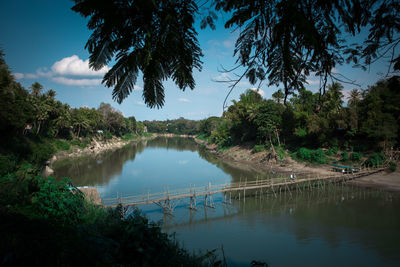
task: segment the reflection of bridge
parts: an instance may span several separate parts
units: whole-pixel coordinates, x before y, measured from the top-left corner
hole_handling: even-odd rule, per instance
[[[281,177],[269,179],[265,179],[252,181],[236,182],[228,184],[214,185],[208,184],[208,186],[192,187],[170,191],[166,190],[161,192],[131,195],[131,196],[103,199],[102,204],[106,207],[115,207],[120,204],[124,206],[134,206],[150,204],[156,204],[163,208],[165,213],[171,213],[175,207],[173,200],[190,198],[190,209],[196,209],[196,197],[204,197],[204,205],[210,207],[214,207],[212,197],[214,194],[225,193],[225,202],[231,201],[232,193],[236,193],[235,197],[239,199],[242,197],[245,201],[246,191],[251,191],[251,194],[258,194],[268,193],[276,195],[283,191],[299,190],[324,187],[326,183],[341,183],[384,170],[384,168],[376,169],[364,169],[352,174],[335,174],[324,176],[319,176],[314,174],[301,177],[294,179],[290,179],[286,177]],[[227,199],[229,192],[229,201]]]

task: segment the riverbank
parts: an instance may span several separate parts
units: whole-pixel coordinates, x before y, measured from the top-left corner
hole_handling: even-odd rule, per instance
[[[252,144],[246,144],[239,146],[234,146],[221,151],[216,144],[210,144],[206,141],[195,138],[196,143],[203,145],[208,150],[213,153],[218,157],[228,162],[233,165],[247,166],[258,171],[286,173],[293,173],[299,176],[303,174],[320,175],[327,175],[332,174],[332,167],[327,164],[321,164],[317,165],[300,162],[293,160],[289,155],[281,161],[267,160],[267,152],[265,151],[254,153]],[[383,189],[383,190],[400,192],[400,170],[393,172],[382,172],[356,179],[347,183],[358,186]]]
[[[386,191],[395,192],[400,192],[400,170],[398,170],[394,172],[382,172],[359,178],[359,179],[348,182],[350,184],[363,187],[369,188],[382,189]]]
[[[148,140],[157,137],[157,135],[153,134],[143,136],[139,136],[135,138],[126,139],[114,136],[110,139],[104,139],[100,136],[91,138],[93,139],[86,147],[82,148],[78,146],[75,146],[70,149],[66,151],[59,151],[54,154],[46,163],[42,172],[42,176],[47,176],[54,174],[53,165],[57,162],[69,159],[74,159],[82,157],[92,156],[96,156],[106,152],[114,150],[119,149],[133,142]]]
[[[283,159],[278,161],[274,160],[267,160],[268,155],[266,151],[258,152],[257,153],[253,151],[253,144],[244,144],[240,146],[234,146],[223,150],[219,150],[217,144],[210,144],[203,140],[194,137],[195,142],[202,145],[212,153],[224,160],[235,164],[251,166],[253,169],[272,172],[302,174],[309,174],[324,175],[331,174],[331,166],[327,165],[315,165],[298,162],[288,156]]]

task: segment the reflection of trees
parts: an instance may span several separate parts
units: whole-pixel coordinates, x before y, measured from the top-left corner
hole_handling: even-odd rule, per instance
[[[115,175],[119,175],[125,162],[129,160],[134,160],[137,153],[141,153],[145,147],[140,143],[132,144],[117,150],[98,155],[94,157],[84,157],[71,160],[62,166],[55,168],[55,173],[58,178],[67,177],[71,179],[72,183],[76,186],[89,185],[89,186],[96,185],[103,185],[108,183]]]
[[[55,168],[56,177],[67,177],[71,179],[72,183],[76,186],[86,186],[103,185],[109,183],[113,177],[120,174],[126,161],[135,159],[136,155],[142,153],[146,147],[164,148],[182,151],[188,150],[193,151],[197,151],[197,145],[191,138],[163,137],[159,137],[148,141],[136,142],[117,150],[105,153],[92,157],[85,157],[69,160],[60,166]]]
[[[157,137],[157,138],[149,140],[147,144],[148,147],[160,148],[173,149],[179,151],[188,151],[186,150],[193,152],[197,150],[197,145],[192,138],[172,137]]]

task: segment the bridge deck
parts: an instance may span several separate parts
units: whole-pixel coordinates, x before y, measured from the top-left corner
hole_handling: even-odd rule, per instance
[[[310,176],[293,180],[286,178],[276,178],[225,184],[211,185],[211,183],[207,186],[192,187],[170,191],[168,190],[160,192],[133,195],[129,196],[104,199],[102,201],[103,206],[110,207],[115,207],[120,204],[127,206],[135,206],[156,203],[173,200],[188,198],[193,198],[201,196],[209,196],[214,194],[241,191],[262,189],[266,188],[283,187],[290,187],[305,183],[310,183],[320,181],[343,182],[384,170],[382,168],[377,169],[363,170],[353,174],[334,174],[327,176],[316,176],[312,177]]]

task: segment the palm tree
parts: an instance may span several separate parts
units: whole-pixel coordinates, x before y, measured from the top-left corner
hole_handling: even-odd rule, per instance
[[[51,89],[47,91],[46,94],[47,97],[54,99],[56,95],[56,91],[52,89]]]
[[[349,107],[356,107],[359,102],[361,99],[361,94],[359,90],[355,89],[353,89],[350,93],[349,99],[348,102]]]
[[[42,89],[43,91],[43,87],[40,83],[36,82],[34,83],[30,86],[31,92],[32,95],[36,97],[39,97],[41,93]]]

